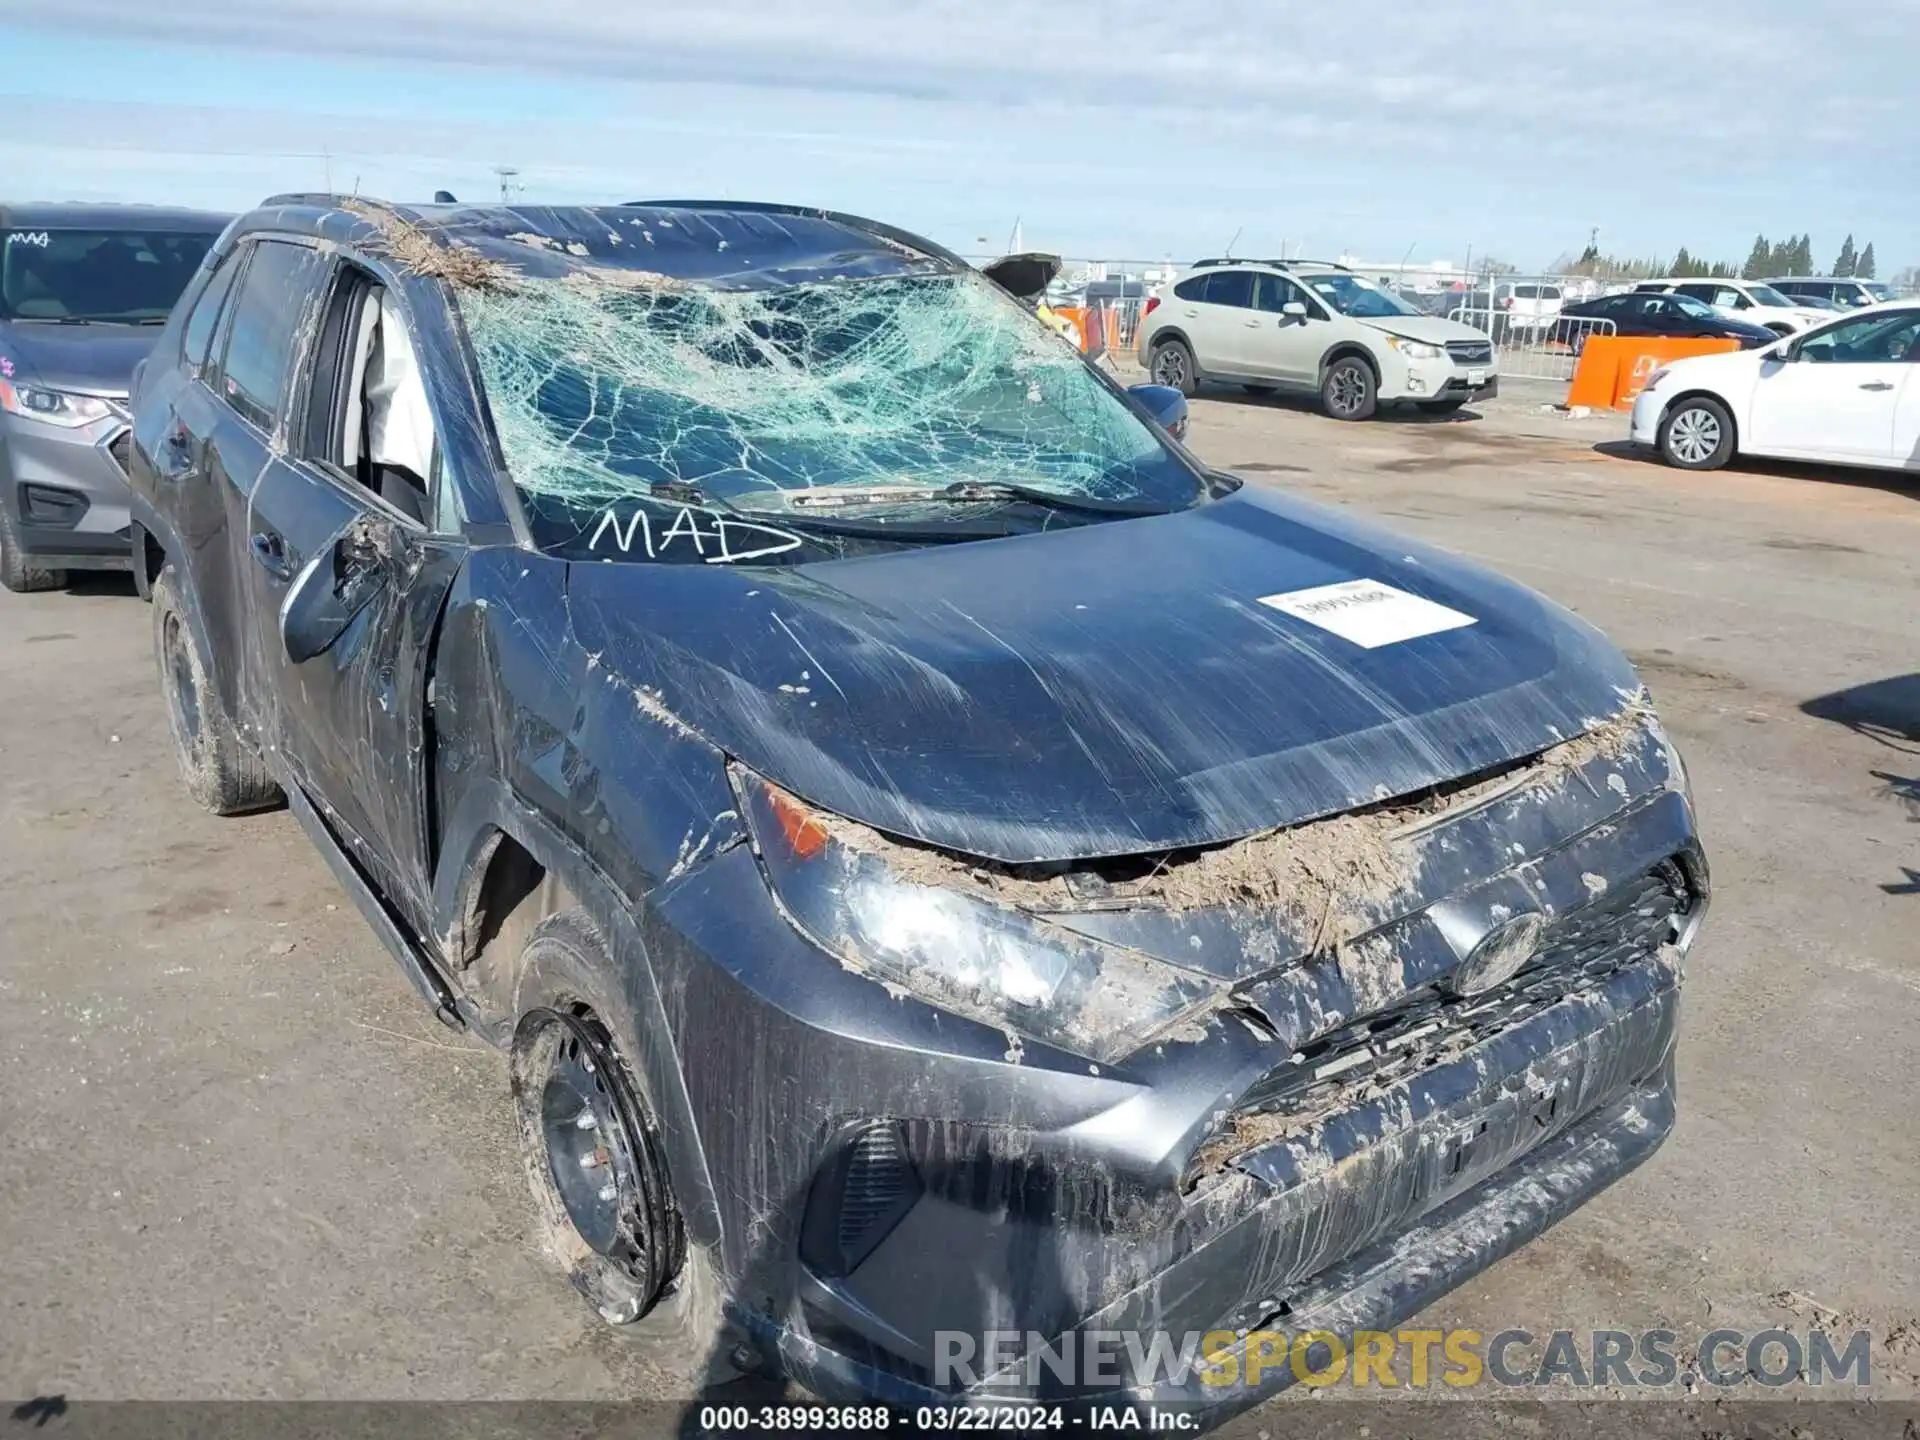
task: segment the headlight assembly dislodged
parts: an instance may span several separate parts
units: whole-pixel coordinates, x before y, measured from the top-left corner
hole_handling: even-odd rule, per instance
[[[0,409],[19,416],[67,428],[76,428],[118,413],[112,403],[104,398],[61,391],[0,379]]]
[[[1209,977],[1085,938],[1018,909],[942,885],[903,878],[881,855],[845,842],[832,833],[844,825],[737,765],[730,774],[772,890],[790,918],[811,940],[850,967],[946,1010],[1106,1063],[1127,1055],[1212,1004],[1221,987]],[[968,884],[963,862],[953,861],[954,881]]]

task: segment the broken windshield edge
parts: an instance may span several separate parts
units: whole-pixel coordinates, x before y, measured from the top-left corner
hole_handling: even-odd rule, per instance
[[[1075,512],[1080,523],[1184,509],[1213,494],[1203,476],[1181,457],[1066,344],[980,275],[965,272],[837,279],[739,291],[684,284],[595,283],[591,272],[458,293],[502,451],[541,547],[582,558],[749,564],[808,557],[807,503],[795,496],[899,490],[914,522],[891,527],[892,537],[972,538],[1036,528],[1048,511]],[[926,525],[930,511],[1001,505],[997,527]],[[844,549],[850,527],[831,527]]]

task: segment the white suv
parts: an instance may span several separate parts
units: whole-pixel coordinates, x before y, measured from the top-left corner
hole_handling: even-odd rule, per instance
[[[1782,336],[1794,334],[1832,318],[1831,312],[1799,304],[1763,280],[1671,278],[1638,283],[1635,291],[1675,293],[1690,296],[1732,317],[1760,325]]]
[[[1148,301],[1137,343],[1140,360],[1155,382],[1192,394],[1202,380],[1237,383],[1256,394],[1285,390],[1318,394],[1328,415],[1344,420],[1366,420],[1382,402],[1410,401],[1432,412],[1449,412],[1498,392],[1493,349],[1487,335],[1459,322],[1423,315],[1391,292],[1337,265],[1302,261],[1206,260]]]

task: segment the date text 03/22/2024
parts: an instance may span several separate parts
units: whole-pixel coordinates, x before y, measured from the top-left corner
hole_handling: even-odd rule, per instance
[[[698,1424],[702,1433],[895,1432],[911,1434],[966,1433],[1024,1434],[1051,1431],[1184,1433],[1201,1429],[1201,1415],[1184,1409],[1113,1405],[1071,1410],[1055,1405],[964,1406],[923,1406],[908,1414],[879,1406],[702,1406]]]

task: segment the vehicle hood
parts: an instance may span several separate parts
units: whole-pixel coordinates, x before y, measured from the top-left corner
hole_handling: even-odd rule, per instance
[[[1175,514],[784,568],[580,563],[569,567],[569,607],[577,640],[652,716],[664,709],[732,756],[814,804],[888,832],[967,854],[1014,862],[1140,854],[1222,842],[1418,790],[1541,751],[1616,714],[1639,680],[1599,632],[1537,594],[1442,552],[1413,544],[1334,510],[1247,488],[1226,499]],[[1260,598],[1355,579],[1374,579],[1474,616],[1472,625],[1368,649],[1261,603]]]
[[[19,377],[61,390],[120,398],[127,396],[135,366],[149,353],[164,327],[102,324],[70,325],[13,320],[0,323],[0,355],[8,359]]]
[[[1439,317],[1405,316],[1362,320],[1363,324],[1380,331],[1428,343],[1443,345],[1449,342],[1470,341],[1485,342],[1489,339],[1485,333],[1463,323]]]

